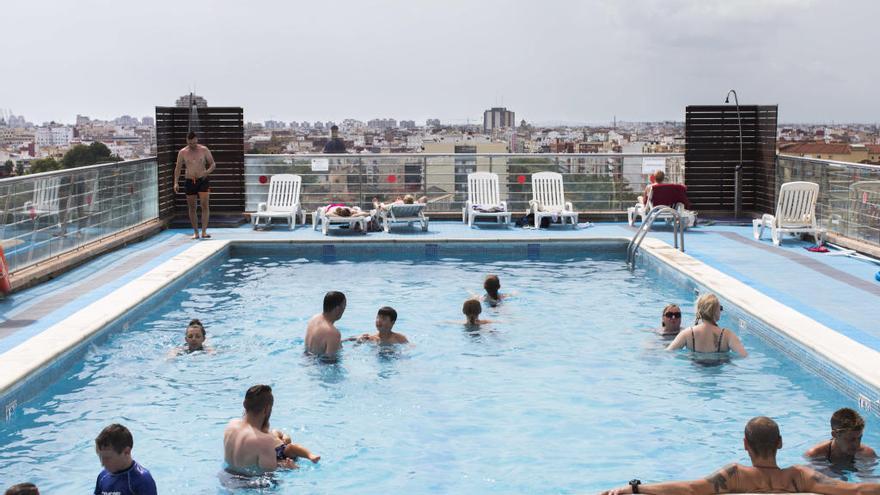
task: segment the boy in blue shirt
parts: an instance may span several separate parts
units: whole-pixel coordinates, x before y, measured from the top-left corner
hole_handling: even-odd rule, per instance
[[[156,495],[157,491],[155,483],[149,471],[133,460],[131,456],[131,451],[133,447],[133,438],[130,432],[125,426],[118,424],[111,424],[102,430],[95,440],[97,454],[104,469],[99,474],[96,482],[95,495]]]

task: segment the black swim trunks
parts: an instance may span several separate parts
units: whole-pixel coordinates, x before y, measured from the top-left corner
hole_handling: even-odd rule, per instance
[[[201,192],[210,192],[209,178],[207,176],[197,179],[185,178],[185,189],[186,195],[195,195]]]
[[[288,458],[284,451],[285,451],[286,445],[287,444],[282,444],[275,447],[276,455],[276,459],[280,461]]]

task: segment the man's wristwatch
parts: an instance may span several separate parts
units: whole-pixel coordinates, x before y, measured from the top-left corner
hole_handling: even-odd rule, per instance
[[[631,488],[633,494],[639,494],[639,488],[638,488],[641,483],[642,482],[638,479],[634,479],[628,482]]]

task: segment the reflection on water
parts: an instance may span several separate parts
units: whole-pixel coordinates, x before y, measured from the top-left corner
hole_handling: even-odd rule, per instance
[[[875,483],[880,482],[880,474],[875,473],[878,463],[878,458],[873,458],[869,459],[860,457],[850,462],[832,462],[824,458],[810,460],[810,466],[822,473],[828,476],[845,481],[854,481]]]

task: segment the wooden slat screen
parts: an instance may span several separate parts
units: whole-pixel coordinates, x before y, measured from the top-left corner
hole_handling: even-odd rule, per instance
[[[198,141],[210,149],[218,167],[210,177],[211,192],[211,216],[243,216],[245,204],[244,187],[244,132],[243,109],[239,107],[198,107]],[[171,222],[175,217],[186,218],[186,200],[184,194],[181,174],[181,194],[173,194],[173,173],[178,151],[186,145],[186,135],[189,129],[190,109],[185,107],[156,107],[157,154],[159,175],[159,214],[162,219]]]
[[[696,106],[686,106],[685,141],[685,181],[688,188],[688,195],[695,209],[723,214],[733,214],[735,198],[735,167],[739,161],[740,145],[739,128],[735,105]],[[742,213],[772,211],[766,207],[775,200],[775,161],[777,106],[741,105],[743,167],[741,177]]]

